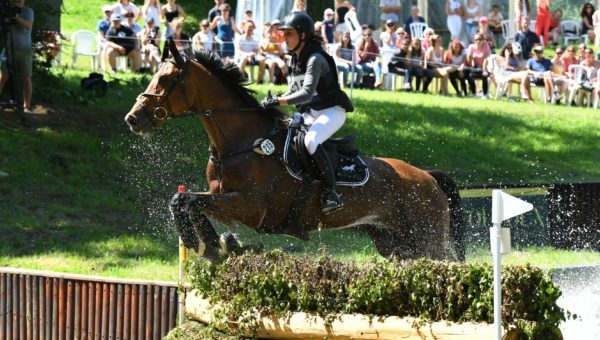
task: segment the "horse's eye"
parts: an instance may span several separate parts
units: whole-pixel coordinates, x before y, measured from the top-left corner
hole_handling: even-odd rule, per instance
[[[159,85],[164,88],[169,84],[169,78],[167,76],[163,75],[159,77],[158,81],[158,85]]]

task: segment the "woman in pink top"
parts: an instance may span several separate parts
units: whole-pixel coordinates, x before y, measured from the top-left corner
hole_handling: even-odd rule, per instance
[[[468,46],[467,51],[467,61],[472,69],[467,80],[468,80],[469,85],[472,96],[476,94],[475,83],[475,79],[482,79],[483,98],[485,99],[489,98],[489,74],[487,70],[487,58],[492,54],[489,45],[484,41],[483,37],[480,33],[476,33],[474,36],[475,43]]]
[[[543,36],[544,40],[544,46],[547,46],[548,44],[549,33],[551,21],[550,4],[551,0],[537,0],[537,4],[536,33],[539,37]]]

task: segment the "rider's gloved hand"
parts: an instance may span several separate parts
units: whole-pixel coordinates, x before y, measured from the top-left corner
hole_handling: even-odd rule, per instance
[[[273,108],[280,105],[278,97],[272,97],[270,96],[265,98],[261,101],[260,106],[262,109],[266,109]]]

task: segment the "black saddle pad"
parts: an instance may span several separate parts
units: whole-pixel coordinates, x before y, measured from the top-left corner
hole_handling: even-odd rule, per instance
[[[369,178],[369,170],[363,159],[358,155],[358,151],[352,146],[354,136],[347,136],[342,138],[331,140],[326,142],[325,149],[331,149],[332,147],[337,150],[337,162],[332,162],[336,168],[335,172],[337,185],[350,186],[360,186],[365,184]],[[294,136],[294,130],[287,130],[287,135],[285,141],[283,156],[287,171],[293,177],[299,180],[304,178],[306,173],[314,173],[319,172],[315,169],[306,169],[298,154],[293,142]]]

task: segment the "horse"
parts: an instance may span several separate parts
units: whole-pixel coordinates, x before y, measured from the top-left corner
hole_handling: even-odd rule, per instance
[[[320,211],[318,195],[320,188],[318,181],[307,181],[291,176],[286,169],[287,163],[279,157],[257,150],[256,141],[263,141],[269,136],[272,145],[267,149],[281,149],[286,137],[286,128],[278,128],[287,116],[277,109],[261,109],[239,68],[232,63],[224,64],[217,55],[207,51],[196,51],[190,56],[177,50],[173,43],[168,43],[171,56],[154,75],[145,92],[138,96],[134,105],[124,118],[132,133],[148,136],[171,118],[196,117],[201,121],[210,143],[210,157],[205,170],[209,188],[206,192],[176,193],[170,201],[170,208],[179,234],[185,246],[198,252],[213,262],[227,256],[227,245],[235,245],[230,234],[219,235],[212,226],[211,219],[227,225],[241,223],[263,233],[277,233],[291,235],[301,239],[308,239],[308,231],[319,229],[341,229],[356,226],[371,237],[378,252],[381,256],[411,259],[425,257],[436,259],[464,260],[464,227],[461,201],[456,184],[449,176],[439,171],[425,171],[398,159],[374,157],[364,157],[364,164],[369,173],[369,180],[359,185],[339,187],[345,199],[345,207],[326,215]]]

